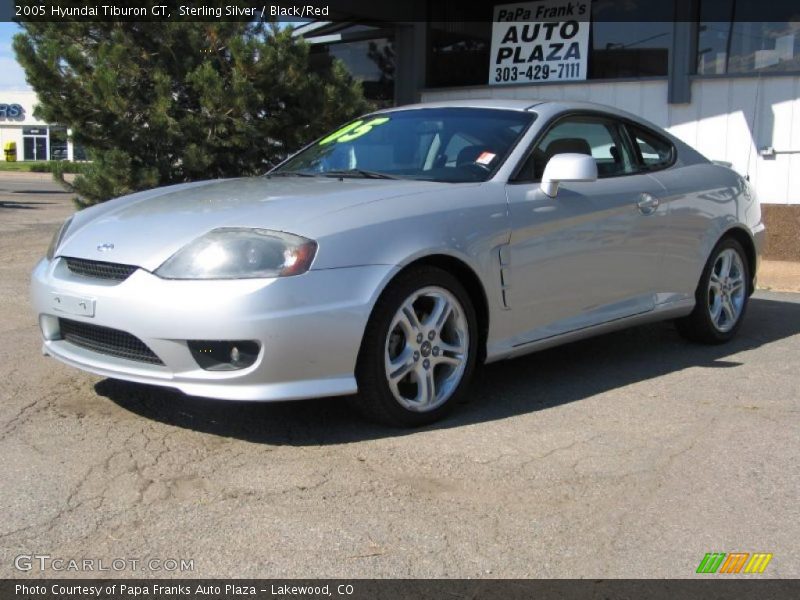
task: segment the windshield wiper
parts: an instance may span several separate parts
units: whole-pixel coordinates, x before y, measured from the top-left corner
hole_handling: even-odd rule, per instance
[[[278,176],[285,176],[308,177],[317,177],[322,174],[316,173],[312,173],[300,171],[279,171],[277,172],[272,172],[265,175],[268,178]]]
[[[338,170],[326,171],[323,175],[330,177],[357,177],[375,179],[399,179],[399,177],[394,176],[379,172],[360,169],[351,169],[347,170]]]

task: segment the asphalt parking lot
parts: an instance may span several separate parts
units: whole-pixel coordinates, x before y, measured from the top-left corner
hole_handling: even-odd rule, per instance
[[[15,557],[39,554],[55,558],[135,561],[181,559],[194,561],[192,572],[114,570],[101,576],[282,577],[691,577],[706,552],[769,552],[775,555],[762,577],[800,577],[800,461],[800,294],[757,292],[738,338],[728,346],[704,347],[684,343],[669,323],[637,328],[487,367],[474,384],[470,400],[443,424],[415,431],[393,431],[363,422],[339,398],[280,404],[227,403],[186,397],[170,391],[107,380],[74,370],[42,356],[36,321],[27,303],[27,277],[58,225],[72,210],[68,195],[44,179],[5,176],[0,177],[0,503],[0,577],[86,576],[92,573],[15,568]]]

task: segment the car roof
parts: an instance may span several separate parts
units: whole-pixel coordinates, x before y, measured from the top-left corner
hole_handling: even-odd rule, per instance
[[[572,111],[596,111],[631,120],[662,132],[663,129],[639,116],[612,106],[584,101],[532,99],[459,99],[403,105],[379,110],[380,113],[408,110],[450,108],[476,108],[505,110],[525,112],[536,112],[541,117],[547,119],[560,113]]]
[[[436,108],[486,108],[525,111],[530,109],[537,105],[542,104],[542,100],[514,100],[492,99],[465,99],[461,100],[453,100],[402,105],[381,110],[380,112],[391,112],[401,110]]]
[[[608,113],[608,114],[626,118],[643,123],[648,122],[639,116],[609,105],[583,101],[533,99],[462,99],[420,103],[404,105],[383,109],[377,112],[390,112],[402,110],[437,108],[479,108],[521,111],[533,111],[548,115],[567,111],[582,110],[590,110]]]

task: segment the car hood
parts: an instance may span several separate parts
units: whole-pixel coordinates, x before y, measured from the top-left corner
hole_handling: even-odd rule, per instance
[[[180,248],[211,230],[220,227],[254,227],[284,231],[314,238],[314,222],[326,214],[369,202],[424,192],[447,184],[420,181],[316,177],[255,177],[250,178],[197,182],[150,190],[119,198],[78,212],[57,251],[57,255],[135,265],[153,271]]]

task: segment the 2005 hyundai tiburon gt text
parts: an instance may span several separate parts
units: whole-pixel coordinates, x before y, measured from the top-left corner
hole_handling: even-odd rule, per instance
[[[759,205],[748,182],[734,171],[715,164],[658,127],[623,111],[582,102],[471,101],[401,107],[364,116],[317,140],[262,177],[189,183],[132,194],[79,212],[63,225],[32,276],[32,294],[47,354],[76,367],[108,377],[175,387],[190,395],[239,400],[280,400],[350,394],[367,415],[393,424],[418,425],[440,418],[464,391],[477,364],[505,358],[642,322],[675,318],[679,331],[692,340],[716,344],[731,339],[741,324],[751,294],[764,233]]]

